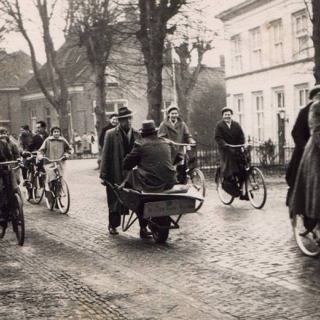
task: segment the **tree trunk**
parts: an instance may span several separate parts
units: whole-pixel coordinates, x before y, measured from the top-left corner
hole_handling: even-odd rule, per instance
[[[160,124],[162,120],[161,112],[162,100],[162,74],[163,64],[158,61],[151,60],[147,69],[148,77],[148,81],[147,86],[148,92],[147,96],[148,102],[148,113],[147,118],[155,121],[156,125]]]
[[[96,66],[95,70],[96,88],[96,106],[94,111],[96,116],[96,128],[98,135],[99,135],[103,127],[106,126],[106,117],[105,113],[106,109],[106,95],[105,76],[104,74],[105,68],[100,67]]]
[[[312,0],[313,20],[313,35],[312,37],[314,45],[314,60],[315,64],[314,69],[314,75],[316,83],[316,84],[320,84],[320,7],[319,0]]]

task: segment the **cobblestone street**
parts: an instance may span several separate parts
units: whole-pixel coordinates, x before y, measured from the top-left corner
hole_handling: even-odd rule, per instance
[[[274,181],[268,182],[268,200],[263,210],[253,209],[250,203],[236,199],[231,206],[224,206],[217,197],[214,182],[208,182],[206,201],[198,213],[184,215],[180,221],[180,229],[171,230],[167,244],[156,244],[152,239],[140,240],[138,224],[133,225],[126,233],[120,232],[119,236],[109,236],[107,229],[108,222],[105,189],[100,183],[95,159],[68,161],[67,178],[71,195],[71,208],[67,215],[48,210],[43,199],[39,206],[24,202],[26,226],[26,238],[23,248],[16,245],[13,230],[8,230],[6,236],[0,242],[0,319],[132,319],[136,320],[167,319],[201,320],[224,319],[320,319],[320,261],[301,254],[294,240],[285,204],[286,184]]]

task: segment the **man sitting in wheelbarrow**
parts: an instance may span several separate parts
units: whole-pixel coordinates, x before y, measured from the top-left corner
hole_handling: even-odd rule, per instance
[[[176,171],[172,163],[174,148],[173,144],[165,138],[157,136],[157,130],[155,127],[155,122],[152,120],[147,120],[142,122],[142,129],[140,130],[142,138],[135,141],[132,151],[126,156],[123,162],[123,171],[132,171],[126,175],[127,177],[121,187],[126,186],[139,191],[154,193],[158,193],[172,188],[176,184],[177,184]],[[135,170],[131,169],[137,167]]]

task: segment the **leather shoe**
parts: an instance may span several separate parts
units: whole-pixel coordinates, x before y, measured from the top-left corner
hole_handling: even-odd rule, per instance
[[[109,226],[108,229],[110,234],[113,235],[118,235],[119,234],[117,230],[115,230],[117,229],[111,226]]]
[[[140,238],[150,238],[152,234],[152,233],[148,231],[146,227],[142,227],[141,229],[140,227]]]

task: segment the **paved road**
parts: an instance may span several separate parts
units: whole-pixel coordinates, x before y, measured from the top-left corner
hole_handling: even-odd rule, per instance
[[[246,202],[236,200],[232,206],[223,206],[218,200],[213,183],[209,183],[208,196],[199,213],[186,215],[182,218],[179,230],[171,230],[167,244],[158,245],[152,240],[141,240],[138,236],[138,226],[134,225],[128,232],[112,237],[107,232],[107,222],[105,194],[104,188],[99,184],[98,173],[92,169],[97,165],[94,159],[69,161],[67,179],[71,193],[71,208],[68,215],[49,211],[43,202],[39,205],[25,204],[26,226],[26,241],[22,248],[15,244],[13,233],[9,232],[0,243],[0,319],[133,319],[137,320],[166,319],[227,319],[320,319],[319,295],[320,291],[320,260],[302,256],[294,242],[286,208],[284,204],[286,188],[285,184],[273,183],[268,184],[268,199],[264,210],[255,210]]]

